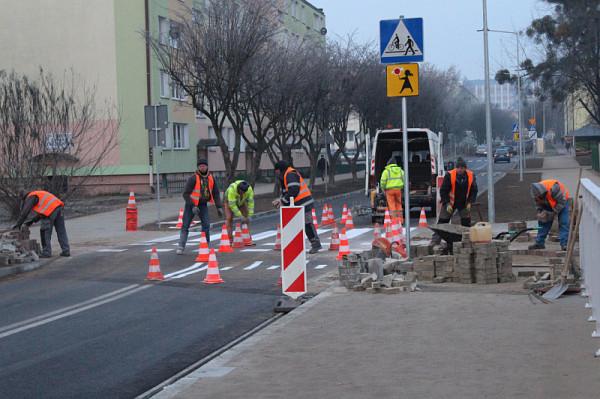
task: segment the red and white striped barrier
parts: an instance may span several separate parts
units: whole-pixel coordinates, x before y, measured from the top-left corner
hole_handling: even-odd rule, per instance
[[[281,237],[282,251],[281,249],[282,261],[282,293],[295,299],[307,292],[306,267],[305,238],[305,219],[304,208],[301,206],[294,206],[292,198],[290,206],[285,206],[280,208]]]

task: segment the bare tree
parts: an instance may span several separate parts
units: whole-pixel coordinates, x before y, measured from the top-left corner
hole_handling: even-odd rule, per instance
[[[231,107],[246,78],[249,66],[254,57],[258,57],[267,46],[277,31],[276,20],[276,7],[270,2],[259,0],[208,0],[207,5],[202,11],[187,9],[171,27],[170,37],[149,37],[151,46],[163,68],[170,76],[174,84],[178,85],[187,93],[194,108],[204,114],[212,124],[225,164],[227,180],[233,180],[239,159],[243,125],[236,125],[235,138],[232,154],[223,136],[223,127],[231,113]]]
[[[20,204],[20,192],[35,189],[44,189],[59,195],[66,200],[81,192],[91,177],[99,173],[108,162],[111,152],[118,143],[120,119],[110,105],[97,106],[95,88],[89,88],[72,72],[62,82],[41,70],[35,78],[11,72],[0,71],[0,175],[0,202],[14,216],[18,215]]]

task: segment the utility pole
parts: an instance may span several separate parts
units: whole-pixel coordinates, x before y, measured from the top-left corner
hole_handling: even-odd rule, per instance
[[[484,60],[485,92],[486,133],[487,147],[487,153],[488,173],[487,178],[488,188],[488,219],[489,223],[495,223],[494,184],[492,142],[492,127],[491,116],[490,93],[489,68],[488,34],[487,7],[487,0],[483,0],[483,22],[484,44]]]

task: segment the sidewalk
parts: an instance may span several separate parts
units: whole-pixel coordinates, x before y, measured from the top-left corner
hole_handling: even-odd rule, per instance
[[[331,288],[251,338],[190,374],[155,397],[161,399],[174,397],[179,399],[214,398],[317,398],[321,399],[406,398],[590,398],[599,396],[600,380],[597,376],[598,360],[592,356],[599,343],[591,338],[592,325],[585,322],[587,315],[582,297],[564,297],[552,305],[532,304],[519,288],[509,283],[493,286],[452,286],[433,290],[425,287],[423,292],[390,295],[349,292],[342,288]]]
[[[542,179],[557,179],[565,184],[574,197],[577,187],[577,181],[579,170],[579,168],[583,168],[582,178],[587,178],[591,180],[596,184],[600,186],[600,175],[589,167],[581,167],[572,155],[563,154],[561,155],[544,157],[544,163],[542,173]]]
[[[121,209],[66,220],[67,231],[69,236],[70,244],[75,247],[80,246],[93,246],[124,245],[135,242],[149,240],[165,235],[164,231],[147,231],[125,232],[125,212],[126,202]],[[179,210],[184,204],[180,193],[166,198],[161,198],[161,221],[176,221]],[[138,226],[155,223],[157,219],[157,206],[156,201],[147,201],[138,203]],[[273,183],[259,183],[254,190],[256,195],[272,193],[273,189]],[[351,172],[344,174],[336,175],[336,184],[352,178]],[[35,224],[31,230],[32,238],[39,238],[39,224]],[[55,233],[53,235],[53,248],[59,248]],[[315,185],[319,186],[325,184],[319,180]],[[359,173],[359,179],[364,177],[364,173]]]

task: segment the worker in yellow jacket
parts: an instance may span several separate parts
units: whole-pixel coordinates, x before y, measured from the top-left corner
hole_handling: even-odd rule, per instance
[[[254,214],[254,193],[252,188],[249,183],[243,180],[237,180],[229,185],[225,194],[224,209],[227,229],[230,237],[232,236],[232,226],[234,217],[237,218],[241,218],[242,223],[249,225],[249,220]]]
[[[381,174],[380,183],[380,188],[385,192],[387,205],[391,216],[395,218],[400,218],[402,211],[402,190],[404,187],[404,170],[395,163],[392,159],[390,161]]]

